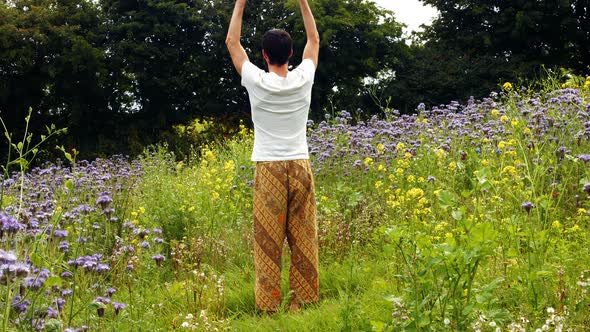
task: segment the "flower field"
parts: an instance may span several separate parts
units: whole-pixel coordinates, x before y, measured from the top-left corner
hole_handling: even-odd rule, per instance
[[[243,126],[235,138],[201,147],[188,162],[177,162],[164,146],[150,149],[134,161],[122,156],[79,162],[68,153],[66,160],[23,171],[25,166],[4,178],[0,200],[0,310],[2,331],[223,331],[589,331],[590,321],[590,77],[580,85],[532,90],[505,85],[502,91],[482,100],[421,109],[418,115],[402,115],[391,109],[363,121],[344,111],[309,126],[309,142],[315,176],[320,243],[320,279],[321,301],[297,313],[281,312],[274,316],[261,315],[254,310],[254,272],[252,250],[252,183],[255,165],[249,161],[253,134]],[[287,269],[290,257],[284,257],[284,302],[288,304]]]

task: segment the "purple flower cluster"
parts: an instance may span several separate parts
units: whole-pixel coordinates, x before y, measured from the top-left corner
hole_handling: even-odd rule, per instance
[[[469,150],[463,152],[463,157],[467,158],[472,153],[481,154],[487,152],[498,154],[507,152],[496,148],[499,141],[507,141],[513,137],[514,129],[507,115],[512,113],[511,107],[500,102],[497,94],[493,94],[488,98],[478,101],[471,99],[465,106],[455,102],[430,109],[422,106],[419,114],[401,115],[397,111],[385,112],[384,118],[375,115],[367,121],[352,122],[350,115],[346,112],[342,113],[333,120],[322,121],[312,132],[308,141],[315,171],[320,173],[324,170],[340,170],[344,175],[347,168],[363,167],[363,160],[369,157],[388,166],[399,156],[408,153],[414,154],[427,142],[430,149],[441,149],[447,152],[453,152],[456,146],[469,146]],[[558,161],[573,152],[584,162],[590,161],[589,151],[569,151],[576,147],[580,147],[582,141],[590,141],[590,107],[586,105],[578,90],[572,89],[562,89],[543,95],[538,94],[531,97],[521,97],[516,106],[519,111],[518,120],[529,134],[526,145],[532,148],[541,142],[548,141],[555,145],[555,154]],[[562,138],[564,130],[573,134]],[[398,146],[404,147],[400,152]]]
[[[100,273],[105,272],[110,270],[110,266],[108,264],[100,263],[101,259],[102,259],[102,255],[98,254],[94,254],[94,255],[78,257],[77,259],[68,261],[68,264],[74,267],[80,267],[84,269],[84,270],[88,272],[92,271]]]
[[[3,211],[0,211],[0,240],[5,234],[7,235],[14,234],[26,228],[24,224],[20,223],[16,218]]]

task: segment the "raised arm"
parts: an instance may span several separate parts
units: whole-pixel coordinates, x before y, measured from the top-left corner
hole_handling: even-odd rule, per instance
[[[318,64],[319,50],[320,46],[320,38],[312,12],[307,0],[299,0],[305,28],[307,36],[307,43],[305,47],[303,55],[303,59],[308,59],[312,60],[316,68]]]
[[[242,20],[245,4],[246,6],[246,0],[236,0],[234,9],[229,27],[228,32],[226,39],[226,45],[228,49],[232,59],[233,65],[241,76],[243,64],[249,60],[248,56],[240,42],[242,25]]]

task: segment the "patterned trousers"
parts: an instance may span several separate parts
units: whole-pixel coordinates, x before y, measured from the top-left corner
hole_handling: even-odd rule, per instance
[[[282,250],[286,237],[291,253],[291,265],[289,273],[289,283],[292,294],[290,306],[297,308],[302,304],[319,301],[318,244],[314,182],[309,160],[294,160],[290,161],[256,162],[254,197],[254,228],[255,242],[254,246],[256,277],[256,307],[260,310],[276,313],[281,303],[281,280]]]

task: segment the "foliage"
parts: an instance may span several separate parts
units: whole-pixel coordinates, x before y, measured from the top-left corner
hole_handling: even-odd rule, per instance
[[[115,152],[138,155],[145,146],[164,140],[169,142],[175,125],[188,125],[197,118],[214,118],[236,128],[239,120],[248,119],[250,111],[247,96],[232,65],[224,43],[233,3],[219,0],[116,1],[112,0],[90,1],[15,0],[0,3],[0,110],[9,127],[21,131],[22,111],[32,107],[43,120],[35,122],[36,130],[50,123],[70,129],[66,147],[77,147],[83,158],[105,157]],[[406,48],[401,37],[401,26],[372,3],[364,0],[347,1],[317,0],[312,2],[322,36],[321,64],[316,80],[313,104],[314,113],[318,114],[329,105],[328,98],[334,95],[333,87],[338,87],[338,104],[362,106],[356,96],[363,88],[363,79],[397,64],[399,56]],[[305,36],[297,2],[284,0],[278,1],[256,0],[248,3],[245,15],[242,41],[254,63],[262,67],[260,44],[263,33],[270,28],[279,27],[291,31],[295,41],[294,66],[300,62],[305,40]],[[188,151],[184,149],[177,154],[183,157]]]
[[[419,41],[412,46],[409,57],[405,58],[397,72],[398,78],[387,91],[393,98],[393,104],[401,110],[412,112],[418,104],[423,102],[430,106],[435,106],[450,100],[466,101],[471,96],[482,98],[497,88],[499,82],[536,78],[544,78],[541,66],[551,69],[562,67],[573,69],[578,74],[588,73],[590,61],[590,9],[586,0],[552,1],[463,1],[423,0],[424,3],[436,7],[440,13],[431,26],[426,27],[426,31],[415,38]]]

